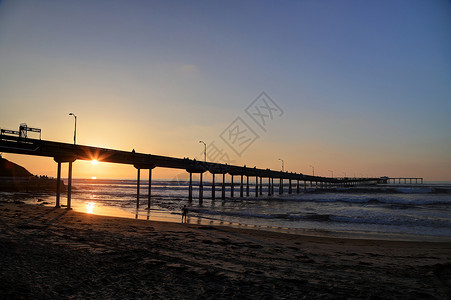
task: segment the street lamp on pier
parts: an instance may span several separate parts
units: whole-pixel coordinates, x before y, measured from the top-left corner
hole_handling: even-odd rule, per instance
[[[277,159],[280,160],[282,163],[282,172],[284,172],[284,160],[280,158]]]
[[[71,114],[74,118],[75,123],[74,130],[74,146],[76,143],[76,134],[77,120],[77,116],[73,113],[69,113],[70,116]]]
[[[314,170],[315,172],[314,166],[310,165],[311,169],[312,167],[313,176],[315,176]]]
[[[329,170],[327,171],[331,172],[331,178],[333,178],[333,170]]]
[[[203,143],[204,145],[204,162],[206,162],[206,143],[202,141],[199,141],[199,143]]]

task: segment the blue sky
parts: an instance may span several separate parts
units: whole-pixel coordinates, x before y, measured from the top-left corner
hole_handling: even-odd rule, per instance
[[[233,157],[234,163],[277,169],[280,165],[279,157],[284,157],[288,171],[310,173],[313,164],[319,175],[329,176],[332,169],[338,175],[423,176],[431,180],[451,180],[451,53],[451,3],[446,1],[113,1],[5,1],[0,6],[0,128],[16,128],[21,121],[42,129],[44,139],[72,142],[73,121],[67,113],[76,112],[79,122],[78,143],[180,157],[197,157],[202,150],[198,141],[221,143],[220,134],[237,117],[242,117],[260,136],[242,155]],[[243,111],[263,90],[285,111],[282,117],[272,120],[266,131],[261,131]],[[133,177],[134,170],[108,166],[83,166],[74,170],[81,178],[96,173],[100,176]],[[31,172],[53,174],[55,167],[47,161],[15,156],[9,156],[31,166]],[[160,177],[173,176],[166,170],[160,170]],[[221,144],[224,150],[232,154],[225,144]]]

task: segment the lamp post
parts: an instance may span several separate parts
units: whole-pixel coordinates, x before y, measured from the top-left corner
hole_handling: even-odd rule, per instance
[[[204,145],[204,162],[206,162],[206,143],[202,141],[199,141],[199,143],[203,143]]]
[[[74,113],[70,113],[68,114],[73,116],[75,121],[74,132],[74,146],[76,143],[76,131],[77,121],[77,117]]]
[[[280,158],[277,160],[281,160],[282,164],[282,172],[284,172],[284,160]]]
[[[331,172],[331,178],[333,178],[333,170],[329,170],[327,171]]]
[[[310,165],[310,167],[311,167],[313,171],[312,170],[313,173],[313,177],[314,175],[314,169],[315,171],[314,166]]]

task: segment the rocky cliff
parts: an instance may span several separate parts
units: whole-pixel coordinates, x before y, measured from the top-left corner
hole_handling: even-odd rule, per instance
[[[0,157],[0,191],[6,191],[10,192],[21,191],[56,191],[56,186],[57,180],[53,178],[49,178],[46,176],[40,176],[34,175],[23,167],[8,160]],[[65,186],[63,181],[61,185],[61,190],[65,192]]]

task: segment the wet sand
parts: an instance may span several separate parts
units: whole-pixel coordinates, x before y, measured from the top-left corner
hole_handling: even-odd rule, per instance
[[[0,299],[50,299],[61,298],[84,299],[132,299],[137,298],[208,299],[379,299],[451,299],[451,243],[381,241],[314,237],[236,228],[127,219],[101,216],[35,205],[0,203]]]

